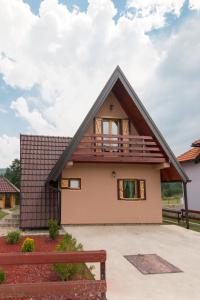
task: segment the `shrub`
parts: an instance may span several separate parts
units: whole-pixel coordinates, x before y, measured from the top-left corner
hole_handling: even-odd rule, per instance
[[[72,279],[76,274],[80,275],[84,275],[86,268],[85,264],[81,263],[69,263],[65,264],[54,264],[53,269],[54,267],[54,271],[58,274],[62,281],[63,280],[64,281]],[[56,247],[56,251],[62,251],[60,252],[69,251],[79,251],[83,250],[83,248],[82,244],[79,243],[78,244],[76,239],[72,237],[73,236],[68,233],[64,235],[64,237],[59,243]]]
[[[50,219],[48,222],[49,231],[49,235],[53,241],[54,240],[55,240],[59,233],[59,226],[56,220]]]
[[[20,231],[10,231],[12,232],[8,232],[6,236],[6,242],[9,244],[16,244],[20,241],[21,237]]]
[[[4,282],[6,277],[5,274],[4,270],[0,268],[0,284]]]
[[[30,238],[26,238],[23,243],[21,249],[22,252],[33,252],[35,248],[35,243],[34,239]]]

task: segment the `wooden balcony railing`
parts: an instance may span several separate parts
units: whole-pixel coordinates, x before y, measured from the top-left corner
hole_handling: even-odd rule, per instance
[[[159,163],[166,162],[166,158],[162,152],[156,141],[150,136],[118,135],[97,135],[93,134],[84,136],[72,157],[72,160],[76,162],[120,162],[139,163],[137,162],[146,163]]]

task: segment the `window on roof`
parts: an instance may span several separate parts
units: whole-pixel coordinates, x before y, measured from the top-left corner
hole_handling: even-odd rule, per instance
[[[61,184],[60,184],[62,189],[66,189],[77,190],[81,189],[81,179],[79,178],[65,178],[61,179]]]
[[[118,182],[118,199],[121,200],[145,200],[146,196],[146,191],[145,180],[137,179],[119,179]]]

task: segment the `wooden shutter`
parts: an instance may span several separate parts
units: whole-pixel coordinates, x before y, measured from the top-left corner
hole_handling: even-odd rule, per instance
[[[118,181],[118,196],[119,200],[125,199],[124,198],[124,188],[123,181],[124,180],[120,179]]]
[[[140,199],[143,199],[143,201],[146,197],[145,185],[145,181],[143,180],[139,180],[139,183],[140,195],[139,194]]]
[[[61,189],[64,189],[67,188],[65,189],[69,188],[69,179],[61,179]]]
[[[97,134],[101,135],[102,133],[102,119],[100,118],[95,118],[95,134]],[[103,146],[102,145],[102,143],[96,142],[96,146],[99,147]],[[101,141],[102,139],[102,137],[96,137],[96,141]],[[101,152],[101,149],[96,149],[96,152]]]
[[[128,136],[129,134],[129,120],[127,119],[123,119],[122,122],[122,135],[124,136]],[[124,143],[123,146],[124,150],[122,151],[127,152],[128,152],[128,149],[126,149],[130,146],[128,144]],[[127,138],[123,138],[123,141],[128,141],[128,140]]]

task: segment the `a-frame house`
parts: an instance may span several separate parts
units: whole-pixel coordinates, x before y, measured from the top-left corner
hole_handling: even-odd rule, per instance
[[[56,218],[62,224],[121,224],[144,223],[162,223],[161,182],[172,181],[182,181],[185,186],[189,179],[141,102],[123,73],[119,67],[117,67],[103,89],[73,138],[34,136],[21,135],[21,228],[47,227],[48,218]]]

